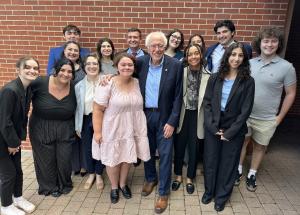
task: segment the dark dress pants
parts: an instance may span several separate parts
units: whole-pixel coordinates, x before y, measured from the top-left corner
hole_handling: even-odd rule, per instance
[[[220,140],[220,136],[211,133],[206,130],[205,132],[204,155],[204,177],[205,191],[206,195],[211,198],[215,197],[215,204],[225,204],[228,199],[229,199],[233,189],[234,184],[236,177],[236,172],[238,167],[240,155],[245,136],[238,136],[231,140],[227,141]]]
[[[86,158],[85,159],[84,147],[81,139],[76,135],[75,138],[74,142],[72,144],[72,171],[77,172],[78,172],[82,169],[87,169]]]
[[[23,174],[21,166],[21,150],[14,155],[8,155],[8,154],[4,157],[0,157],[0,178],[1,205],[2,207],[6,207],[12,204],[12,196],[17,197],[18,197],[22,196],[23,180]]]
[[[197,150],[198,139],[197,136],[197,119],[198,111],[196,110],[185,110],[185,115],[183,120],[183,124],[180,133],[176,135],[176,137],[174,141],[174,173],[177,175],[182,175],[182,170],[184,161],[184,157],[186,150],[186,145],[187,147],[188,155],[189,159],[188,160],[187,177],[191,179],[195,178],[196,174],[197,160],[198,155]]]
[[[168,195],[170,192],[171,179],[172,163],[172,155],[173,141],[173,137],[166,139],[163,135],[163,129],[164,125],[160,122],[159,117],[159,112],[154,112],[149,110],[145,110],[145,114],[147,119],[147,127],[149,142],[150,153],[151,157],[149,161],[145,162],[144,163],[145,177],[147,182],[152,182],[158,179],[155,162],[155,153],[157,148],[160,160],[159,163],[159,195],[161,196]]]
[[[92,114],[88,114],[90,115],[84,115],[83,120],[83,125],[81,135],[82,139],[81,140],[83,145],[85,156],[84,156],[86,160],[85,162],[87,165],[87,169],[88,173],[92,174],[95,173],[99,175],[102,175],[104,167],[105,167],[101,162],[92,158],[92,141],[94,130],[93,132],[92,121]]]

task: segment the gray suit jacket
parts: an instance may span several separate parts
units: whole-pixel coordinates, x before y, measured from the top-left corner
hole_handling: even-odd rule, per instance
[[[77,106],[75,114],[75,131],[80,134],[82,130],[83,121],[84,109],[84,105],[86,86],[86,82],[87,76],[84,77],[84,78],[75,85],[75,91],[77,103]]]

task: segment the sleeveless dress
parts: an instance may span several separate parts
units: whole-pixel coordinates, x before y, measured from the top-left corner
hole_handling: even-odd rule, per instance
[[[147,124],[145,115],[143,111],[143,99],[140,90],[138,80],[134,78],[134,88],[129,92],[124,92],[119,90],[115,85],[114,81],[112,80],[105,86],[97,86],[95,94],[94,101],[98,104],[106,107],[103,118],[102,133],[102,140],[101,144],[97,144],[93,138],[92,150],[93,158],[97,160],[101,160],[104,165],[112,167],[124,162],[131,163],[137,162],[137,158],[146,161],[150,159],[150,154],[149,143],[147,135]]]

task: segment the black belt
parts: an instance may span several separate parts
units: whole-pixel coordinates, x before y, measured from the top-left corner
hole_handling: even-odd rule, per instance
[[[157,108],[145,108],[145,111],[155,112],[159,112],[159,109]]]

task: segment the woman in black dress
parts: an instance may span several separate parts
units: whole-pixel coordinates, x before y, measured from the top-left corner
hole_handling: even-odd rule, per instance
[[[74,65],[69,59],[62,59],[56,63],[54,75],[38,78],[32,85],[32,91],[33,95],[32,100],[33,108],[29,126],[30,138],[32,146],[37,179],[39,186],[38,194],[48,195],[50,194],[55,197],[68,193],[72,190],[71,171],[71,164],[72,142],[74,142],[75,131],[74,122],[74,115],[76,107],[76,97],[73,83],[71,81],[74,77]]]
[[[0,170],[1,215],[25,215],[25,213],[17,208],[19,208],[28,213],[35,211],[35,206],[22,197],[23,179],[23,174],[21,166],[21,141],[26,139],[27,123],[27,115],[29,110],[31,95],[30,87],[29,86],[32,81],[36,79],[39,73],[39,65],[36,59],[28,56],[19,59],[16,64],[16,70],[18,73],[18,77],[7,84],[0,90]]]

